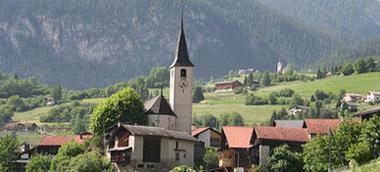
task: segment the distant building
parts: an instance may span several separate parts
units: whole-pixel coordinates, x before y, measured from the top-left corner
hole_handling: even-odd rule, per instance
[[[220,147],[221,133],[209,127],[201,127],[203,128],[198,128],[192,131],[192,136],[200,141],[204,142],[205,147],[209,147],[218,148]]]
[[[373,117],[376,116],[380,117],[380,106],[375,106],[377,107],[374,107],[359,113],[354,116],[356,116],[360,117],[362,121],[368,120]]]
[[[239,87],[245,86],[240,82],[241,81],[235,80],[233,81],[227,81],[219,82],[215,83],[215,87],[217,91],[231,91],[236,88]]]
[[[38,130],[38,125],[35,123],[10,123],[6,124],[3,128],[2,126],[2,131],[6,131],[21,132],[34,132]]]
[[[289,108],[289,113],[293,115],[297,115],[307,112],[309,109],[309,107],[301,105],[294,105]]]
[[[194,144],[196,140],[184,131],[180,131],[170,130],[158,127],[119,124],[107,130],[106,141],[107,139],[107,157],[113,162],[118,164],[120,169],[129,167],[143,171],[151,171],[166,172],[178,165],[186,165],[192,167],[194,164]]]
[[[380,92],[376,92],[372,91],[370,93],[369,91],[366,97],[366,100],[364,101],[374,103],[379,103],[380,101]]]
[[[280,62],[280,58],[279,60],[276,67],[277,67],[276,70],[277,68],[276,72],[278,73],[282,73],[284,68],[284,67],[281,61]]]
[[[44,98],[46,99],[46,105],[48,106],[52,106],[56,104],[56,102],[54,98],[49,96],[49,97]]]
[[[347,102],[357,102],[361,101],[363,97],[361,96],[363,95],[351,93],[346,93],[342,99],[342,101]]]
[[[238,72],[239,75],[243,75],[247,74],[247,70],[243,69],[239,69]]]

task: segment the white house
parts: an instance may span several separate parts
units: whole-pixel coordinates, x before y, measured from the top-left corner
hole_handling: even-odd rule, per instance
[[[183,131],[170,130],[158,127],[119,124],[107,130],[106,140],[107,142],[107,156],[113,162],[117,164],[120,171],[127,171],[131,168],[143,171],[166,172],[178,165],[185,165],[193,167],[194,163],[194,143],[196,140],[187,133]]]
[[[376,103],[380,102],[380,92],[371,91],[370,93],[369,91],[366,97],[366,102],[369,102]]]

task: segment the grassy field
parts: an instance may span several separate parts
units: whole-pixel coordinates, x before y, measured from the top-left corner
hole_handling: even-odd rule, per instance
[[[288,88],[295,90],[299,94],[304,97],[309,97],[314,91],[318,89],[327,92],[339,93],[339,90],[344,89],[348,92],[358,93],[361,94],[365,94],[369,91],[375,90],[380,91],[380,72],[376,72],[374,73],[360,74],[356,74],[349,76],[333,76],[325,79],[313,81],[306,82],[298,81],[292,82],[282,83],[278,85],[264,88],[258,90],[258,91],[253,92],[259,96],[265,96],[269,95],[272,91],[280,91],[281,89]]]
[[[357,172],[376,172],[380,171],[380,161],[375,161],[377,162],[373,162],[366,165],[364,165],[355,170]]]

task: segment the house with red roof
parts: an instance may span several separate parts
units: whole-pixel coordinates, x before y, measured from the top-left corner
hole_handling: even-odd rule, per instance
[[[202,128],[197,128],[192,131],[192,136],[198,140],[203,142],[205,147],[211,147],[218,148],[220,147],[221,133],[212,128],[208,127],[200,127]]]
[[[302,145],[309,141],[310,137],[307,130],[303,128],[285,128],[266,126],[259,126],[254,129],[252,139],[254,140],[253,149],[252,163],[256,165],[265,165],[270,155],[270,151],[274,148],[282,145],[287,144],[292,150],[302,152]]]
[[[46,154],[55,155],[57,154],[59,149],[62,145],[71,141],[74,141],[81,144],[85,144],[83,143],[88,139],[92,137],[92,134],[87,132],[84,133],[79,135],[66,135],[48,136],[44,136],[34,149],[35,149],[36,153],[41,154]]]
[[[235,167],[243,167],[249,169],[252,165],[252,159],[251,159],[253,152],[252,153],[253,141],[253,134],[254,128],[250,127],[228,126],[222,127],[221,142],[221,147],[219,151],[219,157],[218,155],[219,162],[219,166],[226,169],[230,171]]]
[[[304,128],[306,128],[308,132],[311,137],[319,134],[320,135],[328,134],[329,133],[329,129],[331,129],[331,131],[335,130],[337,128],[341,121],[340,119],[305,119]]]

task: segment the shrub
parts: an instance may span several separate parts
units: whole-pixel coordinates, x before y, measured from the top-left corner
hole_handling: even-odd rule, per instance
[[[371,152],[369,144],[365,142],[359,142],[361,143],[354,144],[350,146],[345,155],[347,159],[351,160],[355,160],[357,163],[362,164],[370,161],[371,159]]]
[[[280,90],[279,95],[279,96],[284,97],[292,97],[295,92],[294,90],[287,88]]]
[[[253,94],[251,94],[246,97],[245,105],[263,105],[268,103],[267,100],[264,99],[256,96]]]

